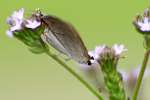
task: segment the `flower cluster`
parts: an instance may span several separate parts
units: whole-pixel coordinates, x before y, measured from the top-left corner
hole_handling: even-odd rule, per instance
[[[101,59],[103,55],[101,55],[105,53],[104,52],[108,50],[109,47],[105,46],[107,45],[103,45],[101,46],[97,46],[94,51],[90,51],[89,54],[94,57],[94,58],[96,61]],[[113,52],[114,57],[116,57],[116,59],[119,59],[121,56],[123,52],[127,51],[127,49],[123,46],[125,45],[120,45],[116,44],[112,46],[113,47],[109,49],[112,49],[109,51]]]
[[[10,26],[10,29],[6,32],[9,37],[13,37],[13,33],[16,31],[19,31],[23,29],[24,28],[29,28],[34,29],[41,25],[41,22],[36,20],[36,19],[32,17],[32,18],[25,20],[24,17],[24,9],[22,8],[17,11],[13,12],[13,13],[8,19],[7,17],[7,22]]]
[[[42,34],[44,30],[43,26],[42,26],[40,21],[38,20],[37,19],[35,16],[31,16],[27,19],[24,18],[24,10],[22,7],[20,10],[16,11],[8,18],[7,17],[7,22],[10,26],[9,30],[6,31],[8,32],[6,32],[9,37],[14,37],[18,39],[28,46],[30,51],[32,51],[34,53],[42,53],[46,51],[48,49],[46,44],[42,41],[41,37],[41,33]]]
[[[137,16],[133,23],[135,25],[136,29],[142,33],[146,33],[150,32],[150,8],[147,8],[144,12],[144,14],[142,15],[137,15]]]
[[[105,51],[107,50],[104,50],[108,47],[105,45],[99,45],[101,46],[96,46],[95,50],[91,51],[89,51],[89,55],[93,57],[94,59],[95,60],[91,60],[92,64],[92,66],[98,66],[98,62],[97,62],[100,58],[101,60],[101,54]],[[123,52],[127,51],[127,50],[124,45],[120,44],[122,45],[114,44],[116,45],[113,45],[111,49],[114,53],[114,58],[115,56],[118,60],[120,58]],[[87,68],[92,67],[86,64],[82,64],[80,65],[84,68]]]

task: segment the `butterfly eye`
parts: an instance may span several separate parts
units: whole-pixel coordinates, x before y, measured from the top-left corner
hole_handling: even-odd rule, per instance
[[[89,57],[91,58],[89,59],[94,60],[94,57],[92,56]]]
[[[92,65],[91,61],[90,60],[86,63],[89,65]]]

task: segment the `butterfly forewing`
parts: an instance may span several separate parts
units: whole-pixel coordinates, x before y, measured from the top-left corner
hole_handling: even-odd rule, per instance
[[[62,45],[52,33],[49,29],[45,29],[44,34],[41,35],[42,40],[48,44],[49,44],[60,52],[66,55],[69,55],[66,50]]]
[[[73,59],[81,63],[86,63],[90,61],[90,56],[89,58],[88,52],[81,38],[78,33],[74,28],[73,26],[55,17],[51,16],[43,16],[42,18],[42,22],[43,20],[45,24],[46,22],[47,27],[49,31],[50,32],[46,32],[46,34],[44,36],[51,39],[47,39],[47,42],[51,45],[56,49],[61,52]]]

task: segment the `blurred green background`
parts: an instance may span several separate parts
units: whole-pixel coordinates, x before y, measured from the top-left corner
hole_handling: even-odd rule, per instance
[[[72,23],[80,33],[88,49],[90,50],[94,49],[96,45],[106,44],[111,45],[115,43],[124,44],[128,48],[128,52],[124,55],[127,55],[127,58],[121,60],[118,67],[125,69],[130,69],[133,67],[137,67],[142,62],[144,50],[143,47],[143,40],[142,36],[135,31],[132,22],[133,19],[136,14],[141,12],[150,5],[150,0],[0,0],[0,100],[97,100],[95,96],[91,93],[69,73],[66,71],[59,65],[45,55],[35,55],[31,53],[27,50],[26,46],[19,41],[15,39],[11,39],[6,36],[5,31],[9,28],[6,24],[6,18],[11,15],[14,10],[24,7],[26,11],[26,15],[30,14],[37,8],[39,8],[45,13],[57,16]],[[150,100],[150,96],[148,96],[150,85],[149,87],[150,80],[146,79],[144,86],[144,98],[141,100]],[[77,65],[71,61],[66,62],[73,67],[78,71]]]

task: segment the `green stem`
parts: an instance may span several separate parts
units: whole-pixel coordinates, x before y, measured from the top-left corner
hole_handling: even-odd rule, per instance
[[[142,81],[146,67],[149,57],[149,54],[150,50],[147,50],[145,53],[145,54],[142,66],[139,74],[135,88],[132,100],[137,100],[138,95]]]
[[[55,55],[50,53],[51,52],[46,52],[48,55],[49,56],[52,58],[64,68],[69,72],[75,77],[86,87],[100,100],[103,100],[102,96],[99,94],[101,93],[99,93],[93,88],[91,87],[93,86],[91,86],[80,76],[72,69],[62,61]]]

